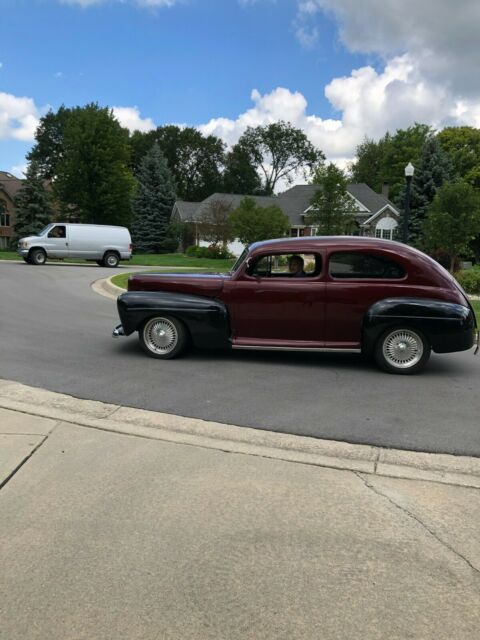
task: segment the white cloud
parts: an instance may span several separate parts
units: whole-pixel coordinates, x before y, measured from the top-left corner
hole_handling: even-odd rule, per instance
[[[40,114],[38,109],[32,99],[27,97],[19,97],[6,93],[0,92],[0,139],[11,138],[24,141],[33,141],[35,132],[38,125]]]
[[[315,8],[331,14],[337,20],[341,40],[350,51],[378,54],[386,59],[408,53],[420,73],[431,80],[444,84],[463,94],[479,93],[478,83],[472,81],[478,73],[480,14],[480,3],[476,0],[427,0],[364,0],[360,2],[354,0],[298,0],[298,14],[305,24],[307,17],[306,7],[310,9],[311,23],[315,23]]]
[[[112,108],[114,115],[123,127],[127,128],[131,132],[138,130],[138,131],[145,132],[150,131],[156,127],[151,118],[141,118],[138,107],[134,106],[135,107],[114,107]]]
[[[28,163],[26,163],[19,165],[15,165],[10,168],[10,173],[19,178],[22,179],[24,178],[28,167]]]

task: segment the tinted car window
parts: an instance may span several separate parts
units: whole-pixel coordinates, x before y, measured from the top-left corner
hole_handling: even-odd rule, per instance
[[[330,275],[335,278],[348,279],[368,278],[385,279],[398,279],[404,277],[405,273],[404,269],[397,263],[388,259],[379,256],[366,253],[346,252],[339,252],[331,255],[330,260]]]
[[[260,257],[255,263],[250,271],[250,275],[261,277],[316,277],[321,271],[321,256],[314,254],[297,253],[293,254],[271,254]],[[293,262],[296,266],[291,266]]]

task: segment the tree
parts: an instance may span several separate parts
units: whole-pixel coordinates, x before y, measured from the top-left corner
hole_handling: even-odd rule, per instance
[[[479,189],[480,187],[480,129],[472,127],[465,126],[463,127],[447,127],[437,134],[437,138],[442,148],[448,153],[452,160],[455,179],[463,179]]]
[[[419,166],[423,148],[426,140],[434,132],[429,125],[416,123],[415,125],[403,130],[397,130],[394,136],[391,137],[388,143],[385,147],[384,164],[382,174],[382,181],[388,183],[390,187],[390,199],[395,200],[405,182],[405,167],[410,161],[415,167]]]
[[[357,149],[357,161],[351,165],[352,180],[356,182],[365,182],[376,191],[380,191],[384,182],[388,183],[390,190],[390,198],[395,201],[405,181],[404,172],[405,167],[410,161],[416,168],[420,161],[424,143],[428,136],[432,135],[433,131],[429,125],[415,123],[415,125],[403,130],[397,130],[394,135],[388,133],[376,143],[368,138]]]
[[[43,177],[47,179],[52,179],[56,177],[58,167],[65,155],[64,144],[64,138],[65,130],[68,120],[71,115],[73,110],[62,105],[57,112],[49,111],[46,115],[41,118],[35,134],[36,143],[26,157],[30,162],[34,161]]]
[[[409,238],[414,245],[419,238],[428,207],[432,203],[439,188],[446,182],[450,181],[453,177],[452,163],[450,157],[441,147],[438,139],[431,133],[425,140],[420,160],[412,181],[410,199]],[[396,202],[403,216],[406,196],[406,186],[405,181],[397,197]]]
[[[248,127],[239,140],[239,144],[248,154],[254,165],[264,177],[263,189],[267,195],[272,195],[279,180],[283,179],[291,183],[295,174],[300,171],[307,177],[307,174],[326,159],[324,154],[310,143],[303,131],[294,127],[289,123],[280,121],[264,126]]]
[[[178,199],[189,201],[200,201],[222,188],[222,178],[221,171],[224,160],[224,151],[225,145],[221,139],[213,135],[205,136],[195,128],[190,127],[182,128],[172,125],[159,127],[153,131],[146,133],[135,132],[130,139],[134,163],[138,163],[146,151],[156,142],[159,146],[166,159],[175,181]]]
[[[206,207],[198,221],[197,225],[197,229],[201,238],[215,245],[221,244],[224,248],[230,242],[235,239],[234,233],[230,219],[230,215],[232,211],[232,207],[227,201],[221,200],[212,200]]]
[[[258,206],[253,198],[245,197],[231,214],[230,219],[235,235],[242,243],[247,244],[258,241],[278,237],[282,237],[288,234],[290,227],[290,223],[288,218],[278,206],[274,205],[263,207]]]
[[[254,162],[247,150],[239,144],[235,144],[225,158],[225,166],[223,176],[223,192],[228,193],[243,194],[248,195],[259,194],[262,190],[261,181],[256,169]]]
[[[54,213],[51,195],[45,188],[39,164],[37,161],[32,160],[27,168],[26,177],[20,189],[17,193],[14,201],[14,205],[16,210],[16,223],[14,228],[16,239],[27,236],[35,235],[54,219]]]
[[[129,168],[129,158],[128,131],[122,128],[109,109],[100,107],[96,103],[72,109],[64,126],[61,158],[55,167],[56,178],[54,182],[54,191],[60,202],[65,213],[85,223],[128,225],[131,217],[130,202],[134,181]]]
[[[450,270],[453,272],[458,259],[460,255],[470,253],[469,244],[480,232],[480,195],[471,185],[463,181],[448,183],[438,189],[437,193],[428,211],[427,217],[423,226],[423,247],[432,253],[442,252],[448,255],[450,260]]]
[[[169,223],[172,210],[175,200],[175,194],[172,177],[165,158],[161,152],[158,144],[154,144],[151,150],[147,153],[142,161],[137,174],[138,185],[136,193],[132,201],[133,220],[132,227],[133,242],[140,251],[159,253],[171,250],[171,243],[167,240],[172,238],[174,234],[169,234]]]
[[[309,224],[317,227],[319,235],[339,235],[352,233],[355,225],[352,200],[347,191],[347,179],[343,171],[332,163],[325,167],[318,168],[315,172],[312,184],[317,184],[319,187],[311,201],[312,208],[309,213],[307,220]]]
[[[367,138],[356,148],[356,160],[350,166],[351,181],[355,183],[365,183],[376,192],[380,192],[383,186],[384,178],[385,152],[391,140],[391,136],[387,131],[387,134],[377,142],[371,139]]]

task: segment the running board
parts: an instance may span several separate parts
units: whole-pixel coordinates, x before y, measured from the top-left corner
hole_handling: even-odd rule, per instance
[[[354,353],[359,354],[363,351],[358,348],[339,348],[317,347],[298,347],[272,346],[238,345],[233,344],[232,349],[253,350],[285,351],[307,352],[342,353]]]

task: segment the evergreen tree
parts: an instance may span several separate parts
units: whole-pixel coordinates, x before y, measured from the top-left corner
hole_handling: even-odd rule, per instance
[[[26,172],[26,178],[23,183],[15,198],[14,203],[16,211],[16,223],[14,228],[16,239],[27,236],[35,235],[54,219],[54,213],[51,200],[51,194],[45,189],[40,167],[37,161],[31,161]]]
[[[133,244],[141,251],[157,253],[161,253],[171,248],[166,246],[168,242],[168,230],[171,213],[176,198],[173,180],[165,158],[156,142],[142,160],[137,175],[138,185],[136,194],[133,199],[132,204],[133,219],[132,228]]]
[[[432,133],[426,139],[422,149],[422,154],[419,164],[416,168],[411,187],[410,200],[409,233],[410,243],[416,244],[420,236],[423,223],[428,209],[438,190],[445,182],[449,182],[453,176],[453,170],[450,157],[442,148],[437,138]],[[406,184],[404,183],[396,199],[396,203],[401,211],[403,218],[406,195]]]

